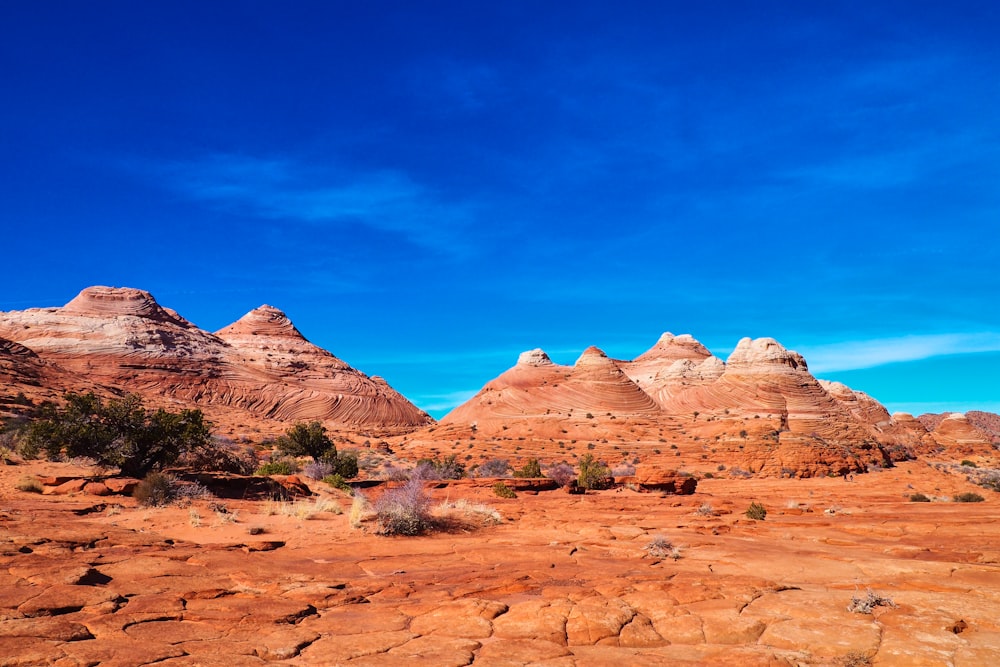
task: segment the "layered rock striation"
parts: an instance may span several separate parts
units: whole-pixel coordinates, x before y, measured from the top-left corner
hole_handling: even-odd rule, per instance
[[[314,419],[345,427],[412,428],[431,422],[431,418],[390,387],[382,378],[367,376],[304,338],[282,312],[268,305],[259,308],[214,334],[201,330],[175,312],[160,306],[148,291],[126,288],[90,287],[63,307],[0,313],[0,335],[30,349],[41,360],[95,383],[142,395],[152,404],[167,403],[203,407],[211,415],[235,408],[256,418],[289,421]]]

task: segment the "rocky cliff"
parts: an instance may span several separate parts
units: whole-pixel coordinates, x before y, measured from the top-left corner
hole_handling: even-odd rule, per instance
[[[203,331],[171,310],[161,307],[148,291],[127,288],[93,287],[86,289],[62,308],[46,308],[0,313],[0,335],[29,349],[40,360],[73,375],[62,377],[67,385],[74,385],[73,376],[120,391],[139,393],[151,403],[202,407],[212,418],[231,421],[236,413],[257,419],[289,421],[318,419],[336,427],[408,429],[433,421],[380,378],[367,376],[306,340],[281,311],[265,305],[215,334]]]

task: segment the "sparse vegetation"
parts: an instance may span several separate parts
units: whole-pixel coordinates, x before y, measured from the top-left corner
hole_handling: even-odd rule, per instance
[[[322,478],[322,481],[332,487],[343,491],[350,492],[352,487],[338,474],[331,474],[333,475],[328,475]]]
[[[763,521],[766,519],[767,511],[765,507],[760,503],[753,501],[744,514],[750,519],[757,521]]]
[[[16,489],[23,492],[41,494],[43,491],[43,484],[36,478],[27,476],[21,478],[16,485]]]
[[[963,503],[973,503],[982,502],[985,500],[983,496],[974,492],[963,492],[965,493],[956,494],[953,498],[954,502]]]
[[[297,469],[295,462],[288,459],[277,459],[261,464],[253,474],[259,476],[284,475],[290,475],[295,473]]]
[[[537,458],[532,458],[527,461],[524,466],[514,471],[514,477],[523,478],[542,478],[542,473],[540,464]]]
[[[517,497],[515,491],[502,481],[496,481],[492,487],[493,493],[497,496],[503,498],[512,499]]]
[[[65,395],[65,405],[60,408],[49,402],[40,406],[33,421],[26,427],[23,438],[29,452],[43,452],[51,459],[86,457],[105,467],[118,467],[124,475],[140,478],[176,462],[184,453],[209,447],[211,431],[200,410],[185,410],[175,413],[164,410],[148,411],[143,407],[141,398],[133,393],[122,398],[104,401],[91,392],[86,394],[69,393]]]
[[[603,463],[595,460],[593,456],[589,453],[581,457],[579,463],[578,485],[582,488],[590,490],[606,489],[610,487],[612,483],[612,479],[608,467]]]
[[[864,597],[853,596],[851,601],[847,608],[848,612],[867,614],[873,613],[874,608],[880,606],[895,608],[897,606],[890,597],[879,595],[869,588]]]
[[[711,504],[706,502],[701,505],[696,511],[698,515],[705,516],[715,516],[716,512]]]
[[[167,505],[175,499],[176,495],[173,476],[159,472],[150,472],[138,484],[133,492],[133,496],[141,506],[156,507]]]
[[[494,458],[486,461],[478,466],[475,470],[475,477],[502,477],[507,475],[510,471],[510,465],[507,459]]]
[[[431,528],[430,500],[425,491],[421,478],[413,478],[400,487],[387,490],[372,504],[379,527],[378,532],[384,535],[402,535],[409,536],[422,534]]]
[[[960,462],[960,465],[965,467],[978,468],[977,464],[970,460],[966,459]]]
[[[662,535],[656,535],[643,549],[649,557],[658,559],[671,558],[675,560],[680,558],[680,550],[671,543],[670,540]]]
[[[923,493],[917,492],[918,493],[911,494],[909,498],[910,502],[922,502],[927,503],[931,502],[931,499]]]
[[[457,460],[456,456],[453,454],[447,456],[442,459],[438,457],[420,459],[410,477],[424,479],[460,479],[465,477],[465,466]]]
[[[555,481],[560,486],[566,486],[575,478],[575,473],[572,467],[565,463],[559,463],[550,467],[546,472],[546,476]]]

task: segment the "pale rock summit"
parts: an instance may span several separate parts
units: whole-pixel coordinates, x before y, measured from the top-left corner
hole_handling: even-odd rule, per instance
[[[518,356],[517,365],[537,366],[554,365],[549,356],[540,348],[535,349],[523,352]]]
[[[783,367],[796,371],[808,372],[808,368],[804,358],[796,352],[787,350],[779,342],[772,338],[764,338],[752,339],[746,337],[741,339],[734,350],[726,361],[727,372],[754,373],[754,372],[769,373]]]

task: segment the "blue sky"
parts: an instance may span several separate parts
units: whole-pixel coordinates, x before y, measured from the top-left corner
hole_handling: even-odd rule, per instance
[[[0,4],[0,216],[5,247],[0,310],[64,304],[86,285],[139,286],[208,331],[220,328],[264,302],[285,310],[307,337],[369,374],[379,375],[437,417],[514,363],[520,350],[543,346],[557,362],[570,363],[591,343],[625,359],[648,349],[662,332],[690,333],[724,358],[742,336],[771,336],[804,354],[816,374],[869,392],[894,411],[1000,410],[1000,247],[1000,39],[1000,11],[990,2],[622,2],[610,3],[334,2],[39,2]]]

